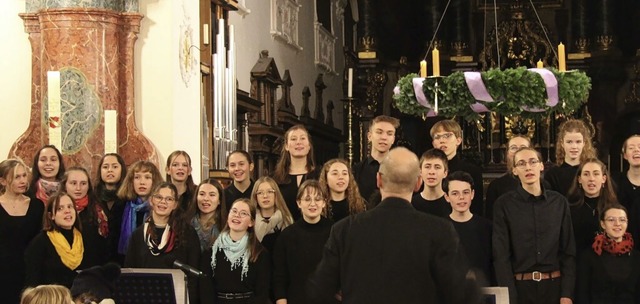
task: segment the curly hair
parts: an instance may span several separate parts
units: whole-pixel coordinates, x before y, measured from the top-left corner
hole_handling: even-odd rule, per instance
[[[561,166],[565,159],[565,152],[563,146],[564,137],[565,137],[567,133],[579,133],[583,136],[584,146],[580,157],[580,161],[582,164],[585,160],[597,157],[597,151],[592,142],[592,133],[584,121],[576,119],[571,119],[562,124],[559,129],[556,144],[556,164]]]
[[[338,158],[334,158],[326,162],[322,168],[319,179],[319,182],[324,191],[330,196],[331,190],[328,185],[327,177],[330,169],[333,164],[340,163],[345,165],[349,173],[349,180],[345,195],[347,197],[349,208],[349,214],[354,215],[366,211],[366,204],[360,193],[351,168],[346,160]],[[333,216],[331,212],[331,204],[328,204],[327,213],[332,218]]]

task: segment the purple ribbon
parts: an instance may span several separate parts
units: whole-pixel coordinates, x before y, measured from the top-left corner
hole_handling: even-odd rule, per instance
[[[489,112],[489,110],[484,104],[477,102],[474,104],[470,105],[471,109],[475,112],[478,113]]]
[[[422,88],[425,78],[413,78],[412,80],[415,94],[417,99],[418,103],[425,107],[430,108],[431,108],[431,106],[426,97]]]
[[[493,102],[494,100],[486,88],[482,80],[480,72],[464,72],[465,81],[467,84],[469,90],[475,99],[481,101],[489,102]]]
[[[400,94],[400,90],[399,86],[395,86],[393,90],[394,95],[398,95]]]
[[[541,76],[545,84],[547,95],[547,101],[546,106],[553,107],[557,105],[559,100],[558,93],[558,84],[554,74],[550,71],[546,69],[530,68],[529,71],[537,73]],[[531,108],[523,105],[521,108],[526,111],[533,112],[543,112],[546,110],[539,108]]]

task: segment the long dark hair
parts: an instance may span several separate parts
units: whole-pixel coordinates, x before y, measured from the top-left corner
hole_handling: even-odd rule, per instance
[[[250,258],[250,262],[256,262],[259,256],[265,249],[258,240],[255,234],[255,229],[254,231],[257,210],[256,205],[252,204],[250,200],[246,198],[240,198],[232,203],[232,209],[235,204],[240,203],[244,203],[248,205],[250,210],[251,220],[254,224],[252,227],[247,227],[248,243]],[[228,219],[226,219],[224,228],[222,232],[230,232],[230,228],[228,224]]]
[[[189,222],[195,217],[199,216],[200,212],[197,201],[199,192],[201,187],[205,184],[209,184],[215,187],[219,194],[219,202],[218,206],[214,212],[216,213],[213,218],[214,222],[213,224],[217,227],[218,231],[222,231],[224,227],[227,217],[226,203],[223,186],[216,179],[209,178],[200,183],[195,190],[194,195],[192,201],[187,210],[185,214],[185,220]],[[212,245],[216,238],[211,239],[209,245]],[[210,226],[213,223],[204,223],[206,227]]]
[[[102,180],[101,169],[107,156],[114,156],[121,167],[121,172],[120,177],[118,181],[115,186],[115,190],[119,189],[123,182],[125,178],[127,171],[126,165],[124,160],[119,154],[115,153],[108,153],[103,156],[100,161],[98,166],[97,173],[95,189],[96,196],[100,196],[106,189],[106,183]]]
[[[606,165],[603,162],[596,158],[590,158],[581,163],[578,168],[576,175],[567,196],[570,206],[575,207],[580,207],[584,204],[585,198],[585,194],[583,189],[580,185],[578,181],[586,164],[593,163],[599,165],[603,175],[606,179],[604,186],[601,190],[595,207],[598,214],[602,214],[607,206],[613,204],[618,204],[618,200],[614,188],[613,183]]]
[[[170,182],[162,182],[153,189],[150,193],[149,200],[153,200],[152,196],[158,193],[162,189],[166,188],[170,189],[175,199],[176,208],[171,212],[169,216],[168,223],[173,231],[175,236],[175,242],[176,246],[173,248],[177,248],[181,244],[181,240],[183,240],[187,229],[187,223],[183,216],[184,216],[183,212],[179,206],[179,202],[177,196],[177,187]],[[157,239],[155,225],[152,214],[147,218],[147,222],[149,223],[147,231],[145,233],[150,235],[150,239]],[[194,244],[188,244],[191,245],[196,245]]]
[[[339,158],[335,158],[326,162],[322,168],[319,179],[320,185],[327,194],[327,214],[333,217],[332,213],[331,199],[331,190],[328,185],[328,176],[331,166],[336,163],[340,163],[345,165],[349,174],[349,180],[347,188],[345,192],[345,196],[348,200],[349,214],[354,215],[366,211],[366,204],[360,193],[351,168],[347,161]]]
[[[97,198],[95,194],[92,186],[90,177],[88,171],[84,168],[75,166],[68,169],[65,173],[61,182],[59,190],[60,191],[68,193],[66,186],[70,172],[75,171],[82,172],[87,177],[88,185],[87,197],[89,202],[84,211],[87,212],[88,216],[89,222],[93,224],[97,224],[97,220],[98,216],[97,214],[96,205],[101,206],[102,210],[106,210],[106,206],[101,202]]]
[[[46,145],[41,148],[37,152],[34,157],[32,165],[32,178],[31,183],[29,188],[31,192],[37,191],[37,184],[42,176],[39,170],[38,164],[40,155],[43,150],[47,148],[53,149],[56,153],[58,157],[59,163],[59,168],[58,172],[56,176],[56,180],[61,181],[65,173],[65,169],[63,157],[60,151],[53,145]]]
[[[307,136],[309,142],[310,148],[309,152],[306,157],[307,161],[306,165],[307,173],[311,173],[315,168],[314,152],[313,143],[310,135],[307,129],[303,125],[299,124],[300,125],[295,125],[290,128],[285,132],[283,146],[280,155],[280,157],[275,167],[273,178],[278,184],[290,183],[289,172],[291,164],[291,157],[290,153],[286,149],[287,144],[289,140],[290,133],[297,130],[301,130],[305,132]]]
[[[67,193],[62,191],[58,191],[49,197],[47,202],[45,211],[43,215],[43,231],[52,231],[56,230],[60,231],[62,229],[55,222],[53,218],[57,210],[60,205],[61,198],[65,196],[69,197],[73,204],[73,199]],[[75,221],[73,227],[82,232],[82,227],[77,212],[74,207],[75,215]]]

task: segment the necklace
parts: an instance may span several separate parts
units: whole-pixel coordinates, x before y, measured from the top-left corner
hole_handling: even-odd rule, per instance
[[[585,201],[584,200],[584,204],[590,209],[591,209],[592,213],[592,216],[595,216],[595,209]]]

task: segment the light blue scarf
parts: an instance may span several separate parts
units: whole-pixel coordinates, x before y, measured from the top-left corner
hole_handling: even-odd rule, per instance
[[[250,258],[250,254],[248,246],[248,233],[243,236],[239,241],[235,242],[231,238],[228,231],[221,233],[214,243],[212,249],[212,260],[211,265],[215,274],[216,260],[216,253],[222,249],[227,259],[231,264],[231,270],[233,270],[240,265],[242,266],[241,281],[247,276],[249,267],[248,263]]]

